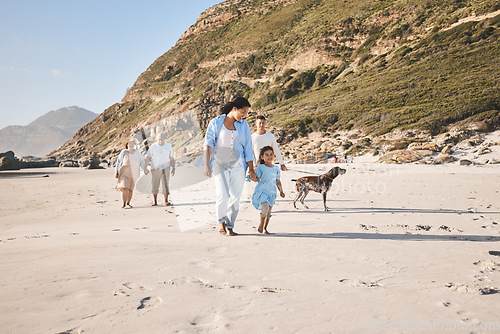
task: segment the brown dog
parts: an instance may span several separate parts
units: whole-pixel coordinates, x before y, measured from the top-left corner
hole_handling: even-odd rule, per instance
[[[300,201],[307,210],[309,208],[304,204],[304,200],[307,195],[311,190],[323,194],[324,210],[328,211],[329,209],[326,204],[326,199],[327,193],[330,188],[333,181],[337,176],[345,174],[346,170],[339,167],[334,167],[326,173],[322,175],[318,176],[307,176],[291,180],[296,182],[297,195],[294,200],[294,206],[297,210],[296,202],[300,197]]]

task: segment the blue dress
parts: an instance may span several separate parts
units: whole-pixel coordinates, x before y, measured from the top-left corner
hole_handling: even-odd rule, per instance
[[[259,181],[254,191],[252,198],[252,204],[256,209],[260,210],[262,209],[261,204],[263,202],[268,202],[270,206],[274,206],[277,194],[276,180],[280,178],[280,170],[278,166],[268,167],[263,164],[259,164],[255,171]]]

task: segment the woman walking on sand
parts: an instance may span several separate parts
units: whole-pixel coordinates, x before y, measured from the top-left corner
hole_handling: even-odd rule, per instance
[[[211,120],[208,126],[204,141],[205,155],[205,176],[214,176],[216,188],[216,211],[220,234],[231,236],[238,234],[232,230],[239,210],[239,203],[245,180],[247,167],[251,178],[255,178],[251,135],[248,123],[244,120],[250,108],[250,104],[247,99],[240,97],[222,106],[222,115]]]
[[[256,209],[261,210],[260,215],[260,224],[258,228],[258,232],[261,233],[269,234],[267,228],[270,220],[272,208],[274,206],[277,195],[276,188],[278,188],[280,192],[280,196],[284,199],[285,195],[280,179],[280,168],[272,164],[275,157],[273,149],[271,146],[266,146],[261,149],[259,156],[259,164],[256,169],[256,176],[254,181],[258,182],[252,197],[252,204]]]
[[[122,208],[133,208],[130,204],[135,184],[140,174],[140,169],[144,170],[145,174],[148,174],[148,170],[145,167],[145,161],[139,151],[135,149],[135,141],[131,139],[125,142],[125,149],[118,155],[115,171],[115,176],[118,180],[116,188],[117,190],[121,191],[123,205]]]

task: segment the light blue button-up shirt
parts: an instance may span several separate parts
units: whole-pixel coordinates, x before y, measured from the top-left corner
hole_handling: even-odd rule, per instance
[[[238,134],[234,144],[234,149],[240,153],[239,163],[246,170],[248,166],[247,162],[254,161],[253,155],[251,134],[249,124],[244,120],[239,121],[235,121],[234,125]],[[212,160],[215,152],[214,148],[216,147],[217,141],[225,119],[226,115],[221,115],[211,120],[208,126],[205,137],[204,146],[208,146],[212,148],[210,163],[212,167]]]

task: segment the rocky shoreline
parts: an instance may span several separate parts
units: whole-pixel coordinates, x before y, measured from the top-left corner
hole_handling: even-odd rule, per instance
[[[11,170],[17,170],[31,168],[61,167],[81,167],[89,169],[102,169],[108,162],[102,161],[96,154],[92,157],[79,159],[78,161],[74,160],[69,160],[59,161],[54,157],[47,157],[43,158],[35,157],[26,157],[18,158],[13,151],[8,151],[0,154],[0,171]]]
[[[410,163],[434,165],[452,163],[463,165],[473,165],[500,164],[500,130],[487,133],[469,129],[456,129],[434,136],[425,131],[419,130],[396,131],[380,136],[368,136],[357,130],[338,132],[334,134],[318,132],[314,132],[305,137],[297,138],[287,142],[282,132],[276,129],[270,129],[276,136],[281,148],[282,153],[287,164],[345,163],[359,160],[376,162],[386,164],[406,164]],[[83,157],[77,160],[67,159],[58,161],[55,157],[38,158],[34,157],[17,158],[12,151],[0,154],[0,170],[15,170],[27,168],[60,167],[78,167],[92,169],[108,167],[108,163],[113,157],[108,154],[100,156],[94,153],[91,157]],[[180,159],[182,154],[177,152]]]
[[[378,137],[368,136],[357,130],[340,132],[334,135],[318,132],[312,133],[306,137],[296,139],[288,143],[281,144],[281,149],[285,159],[289,163],[317,163],[334,162],[336,157],[337,162],[350,162],[362,157],[376,162],[388,164],[401,164],[412,163],[436,165],[434,164],[454,163],[466,165],[500,164],[500,131],[485,133],[467,129],[453,129],[445,133],[434,136],[425,131],[418,130],[396,131]]]

